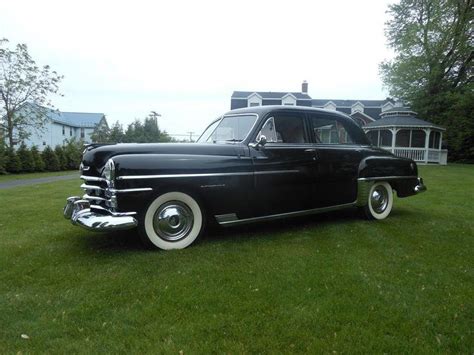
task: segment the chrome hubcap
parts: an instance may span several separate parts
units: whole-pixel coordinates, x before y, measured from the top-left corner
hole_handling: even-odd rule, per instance
[[[186,205],[178,201],[170,201],[160,206],[158,210],[155,213],[153,220],[153,226],[155,231],[159,237],[167,241],[177,241],[186,237],[192,229],[194,221],[193,214],[190,208]]]
[[[371,197],[371,204],[372,208],[375,212],[379,214],[384,212],[387,207],[388,203],[388,192],[385,187],[381,186],[377,186],[372,192]]]

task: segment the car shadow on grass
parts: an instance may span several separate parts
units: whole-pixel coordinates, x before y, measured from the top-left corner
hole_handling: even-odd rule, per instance
[[[201,246],[208,244],[231,241],[237,243],[244,243],[249,242],[249,239],[272,240],[290,232],[294,233],[299,231],[312,230],[317,234],[318,229],[333,225],[342,225],[345,223],[353,223],[359,221],[362,223],[377,223],[377,221],[369,221],[363,218],[356,208],[313,215],[303,216],[249,224],[226,228],[218,226],[213,226],[207,229],[206,233],[202,236],[198,244]],[[114,254],[149,252],[154,252],[159,251],[146,249],[141,243],[137,230],[129,230],[107,233],[93,233],[81,239],[80,243],[82,248],[92,251],[95,253]],[[394,219],[404,218],[413,214],[409,210],[402,208],[395,208],[392,212],[389,218]]]
[[[285,233],[303,231],[309,229],[316,231],[326,225],[337,224],[361,220],[359,213],[356,209],[348,209],[346,210],[329,212],[321,214],[302,216],[248,224],[244,225],[226,228],[222,227],[217,227],[210,230],[203,239],[202,243],[223,241],[230,240],[235,240],[241,242],[245,242],[248,238],[271,239],[277,238],[281,235]]]

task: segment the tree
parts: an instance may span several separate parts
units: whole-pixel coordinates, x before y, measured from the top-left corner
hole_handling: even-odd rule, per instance
[[[47,110],[45,106],[52,107],[51,103],[47,98],[49,94],[54,94],[58,93],[59,83],[63,77],[59,75],[48,66],[39,67],[29,54],[26,44],[18,44],[13,51],[7,47],[8,40],[0,38],[0,129],[4,131],[6,136],[9,147],[13,147],[16,137],[21,141],[30,135],[32,130],[42,130],[47,118],[46,114]]]
[[[78,169],[81,161],[82,153],[82,143],[79,141],[74,140],[76,139],[70,139],[64,147],[64,152],[66,164],[66,169],[72,170],[77,169]]]
[[[95,143],[108,143],[110,138],[110,130],[105,120],[102,120],[99,124],[95,126],[93,133],[91,135],[91,140]]]
[[[66,170],[67,168],[67,163],[66,158],[63,147],[57,145],[54,151],[58,159],[60,170]]]
[[[393,60],[381,63],[380,70],[384,84],[390,89],[390,94],[411,104],[412,108],[419,113],[421,117],[447,128],[446,136],[449,147],[450,156],[455,159],[474,160],[474,91],[472,62],[474,54],[473,0],[401,0],[399,4],[390,5],[388,12],[391,18],[386,25],[386,34],[389,46],[393,48],[396,54]]]
[[[34,170],[34,163],[33,156],[31,152],[26,146],[25,144],[21,144],[17,152],[18,157],[21,163],[22,168],[22,172],[33,172]]]
[[[171,142],[172,140],[170,136],[164,131],[160,130],[158,125],[157,118],[158,115],[153,111],[149,116],[145,118],[143,124],[141,120],[137,119],[131,124],[129,124],[125,133],[124,142],[142,143],[165,142]]]
[[[39,152],[37,147],[35,146],[34,145],[31,149],[31,153],[33,158],[34,166],[34,170],[37,171],[44,171],[45,169],[45,164],[40,153]]]
[[[6,164],[5,162],[6,171],[10,173],[20,173],[22,169],[21,162],[18,156],[13,148],[9,147],[6,150],[6,155],[5,153],[6,159]]]
[[[42,157],[45,164],[45,169],[48,171],[59,171],[60,169],[59,161],[57,156],[53,150],[48,146],[47,146],[42,153]]]
[[[120,121],[116,121],[110,130],[109,137],[109,142],[114,143],[122,143],[124,140],[124,134],[122,125],[118,122]]]
[[[5,148],[3,143],[4,142],[0,140],[0,175],[4,174],[6,173],[5,166],[6,165]]]

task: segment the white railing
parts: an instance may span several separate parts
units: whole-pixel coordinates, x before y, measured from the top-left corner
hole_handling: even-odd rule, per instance
[[[426,150],[423,148],[401,148],[397,147],[393,149],[390,147],[380,147],[387,150],[391,152],[397,156],[407,158],[413,159],[414,161],[423,162],[425,161],[425,156]]]
[[[402,157],[413,159],[415,161],[425,161],[425,156],[426,150],[422,148],[423,149],[417,148],[395,148],[393,153],[397,156]]]
[[[428,162],[432,162],[439,163],[440,161],[440,151],[436,149],[429,149],[428,152]]]
[[[407,147],[405,148],[395,147],[395,148],[384,146],[379,147],[384,149],[396,155],[396,156],[413,159],[414,161],[421,162],[436,163],[445,165],[447,160],[447,151],[445,150],[432,149],[418,148],[411,148]]]

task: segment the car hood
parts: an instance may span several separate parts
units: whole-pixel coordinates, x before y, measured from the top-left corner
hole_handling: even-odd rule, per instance
[[[127,143],[124,144],[90,145],[85,149],[82,162],[83,166],[90,167],[88,175],[99,175],[102,168],[109,158],[120,155],[145,154],[190,155],[234,156],[245,155],[247,148],[241,144],[214,144],[192,143],[137,143]]]

